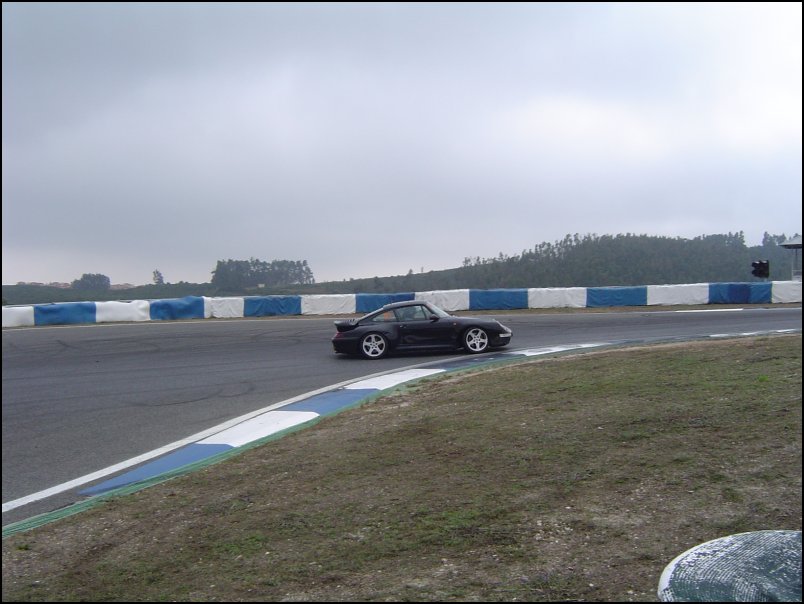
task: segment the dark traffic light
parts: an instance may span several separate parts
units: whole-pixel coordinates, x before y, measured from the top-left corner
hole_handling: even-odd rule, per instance
[[[752,275],[759,278],[769,278],[769,261],[765,260],[752,262]]]

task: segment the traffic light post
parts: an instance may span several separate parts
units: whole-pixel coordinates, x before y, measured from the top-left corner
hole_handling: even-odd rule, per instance
[[[759,278],[767,279],[769,276],[769,260],[760,260],[752,262],[752,275]]]

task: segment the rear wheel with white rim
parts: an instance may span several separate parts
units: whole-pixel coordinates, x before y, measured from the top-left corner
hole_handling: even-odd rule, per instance
[[[380,334],[374,332],[363,337],[360,342],[360,352],[365,358],[372,359],[380,359],[387,353],[388,347],[387,339]]]

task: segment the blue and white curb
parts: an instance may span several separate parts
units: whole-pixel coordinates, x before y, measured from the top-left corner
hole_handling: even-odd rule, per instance
[[[350,407],[371,396],[404,383],[445,372],[445,368],[411,369],[364,379],[327,392],[316,394],[300,401],[287,404],[278,409],[267,411],[197,442],[185,446],[167,455],[124,474],[82,490],[79,494],[87,496],[102,494],[121,487],[148,480],[181,467],[207,459],[315,420]]]

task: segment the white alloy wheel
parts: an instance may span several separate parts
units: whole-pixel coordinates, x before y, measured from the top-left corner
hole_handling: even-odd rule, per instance
[[[475,327],[468,330],[464,335],[464,348],[471,353],[480,353],[485,351],[489,345],[489,339],[487,333],[482,329],[478,327]]]
[[[360,344],[360,349],[363,356],[369,359],[377,359],[381,358],[386,354],[388,346],[385,338],[381,334],[373,333],[363,337]]]

